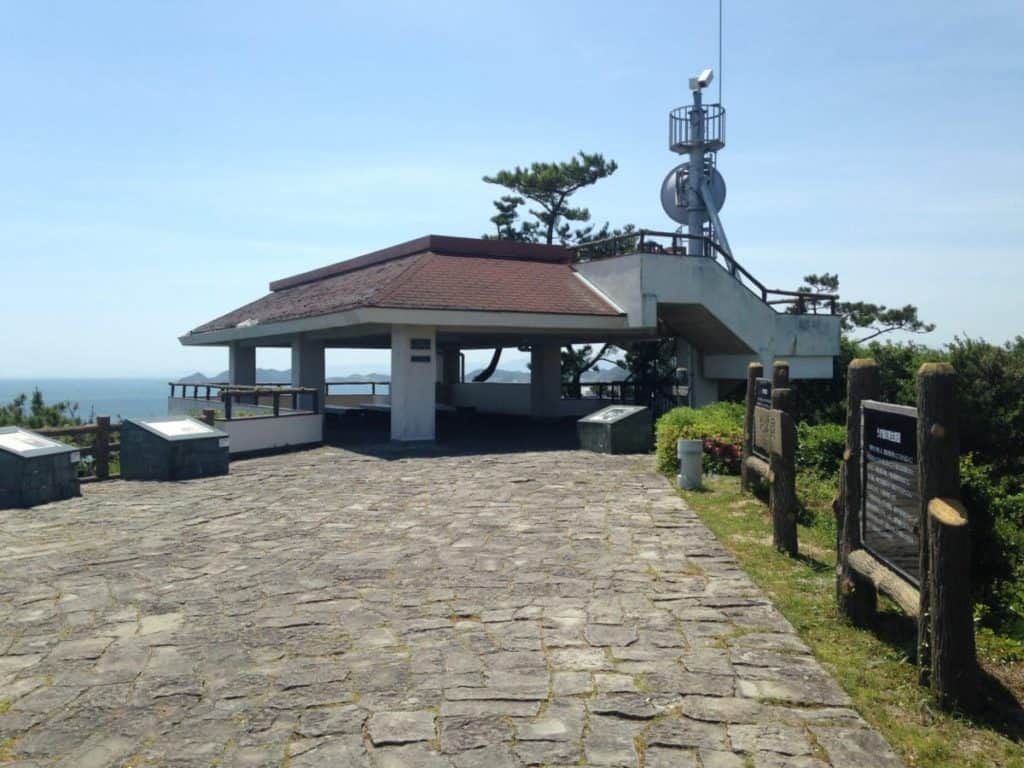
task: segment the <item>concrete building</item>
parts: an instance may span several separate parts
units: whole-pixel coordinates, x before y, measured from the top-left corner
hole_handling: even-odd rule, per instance
[[[754,358],[768,365],[777,358],[790,362],[792,378],[832,378],[834,357],[839,351],[839,318],[831,314],[808,314],[822,305],[812,297],[767,290],[708,238],[669,233],[642,232],[574,250],[551,246],[431,235],[271,283],[270,294],[197,327],[180,339],[182,344],[226,346],[229,350],[231,384],[254,384],[256,347],[290,347],[293,384],[325,390],[325,348],[391,348],[390,398],[376,405],[390,409],[392,439],[402,441],[433,440],[437,409],[461,407],[547,419],[584,415],[604,405],[593,398],[564,398],[561,385],[560,350],[565,344],[602,343],[625,344],[636,340],[677,337],[679,366],[689,369],[691,405],[699,406],[717,400],[721,386],[744,379],[747,364]],[[463,349],[528,348],[531,354],[530,384],[477,383],[461,381],[459,358]]]

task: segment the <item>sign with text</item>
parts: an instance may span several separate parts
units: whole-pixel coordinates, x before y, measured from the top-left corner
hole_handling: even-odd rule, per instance
[[[771,409],[772,405],[772,383],[770,379],[758,378],[755,381],[755,406],[766,409]]]
[[[770,414],[772,394],[772,380],[758,377],[755,381],[755,402],[752,447],[752,453],[765,460],[769,459],[770,443]]]
[[[918,489],[917,416],[916,408],[864,400],[861,411],[863,507],[861,517],[861,536],[865,548],[913,584],[919,586],[919,537],[920,499]]]

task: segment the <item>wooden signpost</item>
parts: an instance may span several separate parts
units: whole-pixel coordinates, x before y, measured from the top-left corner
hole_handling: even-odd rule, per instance
[[[857,625],[868,625],[875,614],[878,590],[888,595],[918,623],[917,659],[921,684],[930,685],[943,706],[971,707],[975,701],[977,669],[970,584],[970,560],[967,512],[959,501],[959,448],[956,413],[955,372],[948,364],[925,364],[917,374],[917,408],[876,402],[880,387],[879,367],[873,360],[861,359],[852,361],[848,373],[847,440],[836,507],[839,536],[836,591],[839,613]]]
[[[798,545],[796,524],[798,505],[795,484],[795,460],[797,444],[793,394],[789,387],[789,365],[783,362],[775,362],[771,381],[761,377],[764,368],[755,362],[748,367],[748,382],[741,476],[741,489],[749,490],[755,477],[763,478],[770,484],[769,507],[773,525],[773,542],[776,548],[793,556],[798,553]]]

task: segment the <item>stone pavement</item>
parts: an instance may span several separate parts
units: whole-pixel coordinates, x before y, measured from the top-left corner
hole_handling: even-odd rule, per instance
[[[86,486],[82,498],[0,515],[0,760],[18,766],[348,766],[456,768],[538,765],[853,768],[901,765],[760,591],[644,459],[561,451],[390,459],[325,448],[233,464],[229,477],[168,484],[113,482]]]

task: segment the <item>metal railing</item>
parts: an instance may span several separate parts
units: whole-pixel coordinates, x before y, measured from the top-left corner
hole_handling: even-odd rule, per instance
[[[339,380],[331,381],[329,380],[325,382],[325,390],[327,395],[338,394],[345,394],[343,393],[332,393],[332,387],[336,388],[348,386],[370,386],[370,396],[376,396],[378,387],[382,387],[387,389],[387,394],[390,394],[390,381],[386,380],[367,380],[363,381],[351,380]]]
[[[684,233],[646,230],[637,231],[573,246],[573,263],[585,262],[634,253],[654,253],[687,257],[694,249],[686,246],[693,241],[700,241],[705,256],[721,267],[764,303],[773,309],[780,306],[785,307],[784,312],[792,314],[836,314],[838,295],[773,289],[768,288],[756,278],[723,248],[718,242],[707,236]]]
[[[669,134],[669,150],[677,152],[686,152],[697,143],[692,129],[694,125],[693,114],[694,110],[699,108],[703,113],[703,141],[709,150],[721,149],[725,143],[725,109],[719,104],[708,104],[697,107],[690,105],[680,107],[670,111]]]
[[[637,383],[625,380],[607,381],[581,381],[578,385],[572,382],[561,382],[561,394],[563,398],[572,399],[587,399],[591,398],[620,403],[631,402],[636,398]],[[584,394],[585,389],[594,394],[588,395]]]
[[[289,403],[284,409],[290,413],[320,413],[321,393],[318,388],[266,383],[257,385],[243,385],[220,382],[168,382],[172,399],[176,397],[220,403],[224,420],[230,420],[234,418],[280,416],[282,409],[282,398],[288,398]],[[236,414],[234,408],[236,404],[240,407],[249,406],[257,412]],[[192,397],[187,393],[191,387]],[[179,387],[182,394],[177,394]]]

